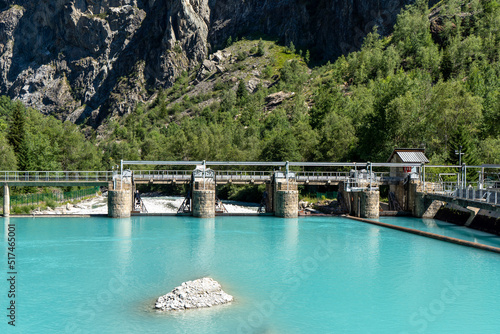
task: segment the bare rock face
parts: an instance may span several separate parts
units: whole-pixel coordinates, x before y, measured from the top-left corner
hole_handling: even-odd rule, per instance
[[[175,288],[169,293],[163,296],[160,296],[156,302],[155,308],[164,311],[184,310],[189,309],[212,307],[212,306],[224,304],[233,301],[233,297],[223,291],[220,284],[211,278],[206,277],[197,280],[185,282],[182,285]]]
[[[286,93],[282,91],[268,95],[265,99],[266,103],[266,107],[269,111],[270,110],[274,109],[288,99],[295,95],[295,93],[294,92]]]
[[[183,70],[192,68],[205,58],[208,52],[208,25],[210,13],[207,0],[170,0],[166,1],[144,0],[82,0],[62,1],[0,0],[0,93],[19,99],[46,114],[51,114],[61,119],[98,126],[105,117],[122,115],[130,112],[138,102],[148,100],[147,88],[169,87]]]
[[[253,33],[262,33],[277,37],[284,43],[294,43],[328,59],[360,48],[363,37],[377,24],[381,33],[389,33],[400,9],[412,0],[357,1],[349,0],[322,0],[314,1],[292,0],[268,1],[252,0],[39,0],[0,0],[0,94],[19,99],[46,114],[51,114],[63,120],[87,124],[98,127],[106,117],[119,117],[132,111],[138,102],[149,100],[152,89],[170,87],[182,71],[192,69],[205,60],[212,49],[222,46],[229,36],[235,37]],[[201,67],[207,74],[222,70],[216,64],[228,56],[218,52]]]

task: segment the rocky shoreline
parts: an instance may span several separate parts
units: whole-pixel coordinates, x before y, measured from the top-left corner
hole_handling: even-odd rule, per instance
[[[49,207],[43,210],[36,210],[32,211],[32,215],[65,215],[88,214],[107,214],[107,197],[100,195],[84,200],[75,204],[68,203],[64,205],[59,206],[53,209]]]
[[[233,301],[233,297],[222,290],[221,285],[216,281],[209,277],[205,277],[200,279],[185,282],[175,288],[169,293],[158,298],[155,304],[155,309],[163,311],[171,311],[191,309],[212,307],[213,306],[225,304]]]

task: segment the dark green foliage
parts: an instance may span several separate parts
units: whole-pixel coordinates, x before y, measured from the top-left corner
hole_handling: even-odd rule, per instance
[[[7,138],[12,146],[16,155],[17,159],[17,164],[20,170],[29,170],[30,168],[28,145],[26,137],[26,131],[25,127],[26,119],[26,114],[25,109],[20,102],[14,103]]]
[[[223,200],[229,200],[249,202],[260,203],[262,198],[262,194],[265,190],[265,185],[261,185],[257,186],[251,185],[240,186],[231,184],[227,184],[219,188],[218,187],[217,196]]]
[[[286,62],[280,70],[280,81],[281,87],[287,90],[293,91],[297,91],[302,89],[304,84],[307,79],[306,68],[295,59]]]
[[[76,125],[68,122],[63,123],[52,117],[46,117],[37,111],[25,108],[20,102],[14,102],[5,97],[0,97],[0,149],[7,155],[2,159],[7,169],[15,169],[17,164],[17,169],[22,170],[95,170],[101,168],[101,155],[94,144],[85,138]],[[13,150],[1,142],[5,132]],[[10,150],[16,152],[15,158],[8,154]]]
[[[104,146],[107,158],[117,162],[120,158],[162,159],[265,160],[299,160],[336,161],[357,160],[386,161],[394,147],[424,147],[431,161],[437,163],[453,163],[456,156],[451,155],[457,145],[467,146],[468,163],[500,163],[500,34],[495,27],[500,20],[500,12],[493,2],[474,2],[467,6],[457,7],[447,0],[442,3],[441,33],[432,33],[426,2],[419,0],[416,4],[401,11],[392,37],[381,37],[376,28],[365,38],[362,49],[314,69],[310,73],[304,63],[292,55],[296,50],[292,42],[281,55],[271,43],[267,48],[269,62],[262,65],[262,77],[269,79],[274,74],[279,73],[279,80],[269,88],[259,87],[253,94],[247,91],[242,79],[234,90],[235,82],[226,78],[217,80],[212,93],[213,103],[199,108],[199,114],[182,116],[186,108],[194,108],[198,102],[193,95],[169,106],[173,120],[154,117],[148,122],[140,121],[160,107],[177,99],[186,88],[186,77],[175,84],[172,91],[154,106],[137,114],[143,115],[130,122],[125,121],[125,128],[117,126],[116,135]],[[241,44],[235,47],[239,62],[234,66],[243,71],[247,70],[247,50]],[[279,92],[287,97],[279,106],[269,109],[266,96]],[[260,39],[257,46],[257,55],[265,44]],[[139,134],[133,124],[148,129]],[[304,58],[306,65],[310,60],[310,54],[306,50]],[[129,142],[113,143],[118,137]],[[134,141],[130,140],[130,133],[136,133]]]
[[[201,93],[190,85],[196,76],[196,71],[182,73],[172,87],[160,92],[154,102],[148,105],[139,105],[132,114],[107,122],[107,137],[100,142],[99,150],[81,135],[76,126],[45,117],[29,109],[21,108],[25,115],[25,137],[29,169],[80,169],[109,168],[121,160],[257,160],[350,161],[357,160],[386,161],[394,147],[424,147],[432,163],[456,163],[455,149],[462,144],[466,164],[500,163],[500,7],[496,1],[473,1],[465,5],[458,1],[444,1],[440,3],[439,19],[429,23],[429,10],[425,1],[420,0],[400,13],[392,36],[382,37],[376,28],[366,36],[362,48],[325,65],[309,69],[310,53],[306,51],[302,62],[292,42],[287,48],[268,41],[258,40],[255,55],[264,57],[248,57],[249,48],[255,48],[255,41],[234,41],[230,37],[226,43],[237,56],[237,63],[228,65],[228,72],[214,75],[204,82],[213,84],[213,89]],[[14,117],[15,103],[0,97],[0,167],[11,168],[25,164],[19,157],[19,145],[23,140]],[[252,93],[248,91],[244,84],[254,76],[262,81]],[[270,104],[275,93],[283,98],[275,105]],[[261,72],[261,76],[253,74],[254,69]],[[228,187],[228,198],[233,191]],[[237,83],[234,78],[244,78]]]
[[[474,139],[464,126],[457,126],[452,133],[449,141],[448,158],[448,162],[454,165],[458,165],[459,161],[468,165],[477,165],[478,161],[475,148],[477,146],[474,142]],[[459,157],[460,152],[463,154],[460,160]]]
[[[16,170],[17,168],[17,158],[13,148],[12,147],[2,133],[0,133],[0,170],[6,171],[11,170]]]
[[[238,86],[236,93],[236,96],[240,104],[245,104],[248,97],[248,91],[243,80],[240,80]]]

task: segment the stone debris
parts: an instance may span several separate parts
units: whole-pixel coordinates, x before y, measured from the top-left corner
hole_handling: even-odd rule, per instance
[[[268,95],[265,99],[266,103],[266,107],[269,111],[270,110],[275,108],[286,100],[294,96],[295,94],[294,92],[286,93],[282,91],[276,93]]]
[[[220,284],[211,278],[206,277],[197,280],[184,282],[167,294],[159,297],[155,304],[155,308],[164,311],[182,310],[200,308],[210,307],[227,303],[233,301],[233,297],[223,291]]]
[[[246,87],[248,91],[252,92],[252,93],[256,91],[257,88],[260,83],[260,80],[257,78],[252,78],[246,83]]]

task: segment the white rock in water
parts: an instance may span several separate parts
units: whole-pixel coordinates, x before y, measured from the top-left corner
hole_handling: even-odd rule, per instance
[[[233,301],[233,297],[223,291],[220,284],[211,278],[206,277],[197,280],[185,282],[175,288],[169,293],[159,297],[155,304],[155,308],[165,311],[190,309],[208,307],[224,304]]]

